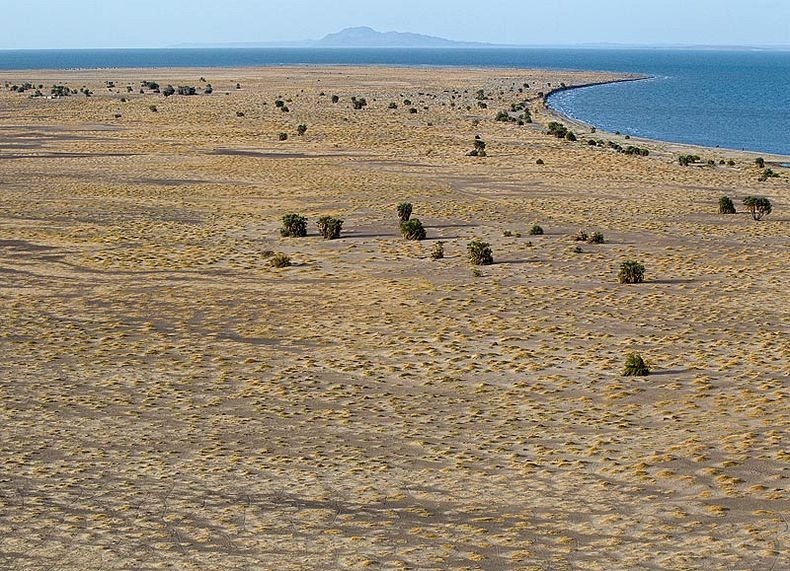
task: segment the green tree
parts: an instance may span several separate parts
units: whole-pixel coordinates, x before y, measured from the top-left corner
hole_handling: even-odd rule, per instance
[[[772,211],[772,205],[769,199],[762,197],[747,196],[743,201],[743,203],[747,208],[751,214],[754,220],[759,221],[765,216],[770,214]]]

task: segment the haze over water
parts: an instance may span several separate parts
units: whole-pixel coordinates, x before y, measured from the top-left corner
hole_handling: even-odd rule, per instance
[[[550,104],[567,115],[606,130],[642,137],[691,144],[790,155],[790,97],[786,88],[790,83],[790,51],[751,50],[747,51],[654,49],[584,49],[512,48],[490,49],[335,49],[283,48],[207,49],[26,50],[0,51],[0,70],[96,68],[174,67],[237,67],[291,65],[334,65],[458,66],[595,70],[644,74],[654,78],[648,81],[624,83],[563,92],[552,97]]]

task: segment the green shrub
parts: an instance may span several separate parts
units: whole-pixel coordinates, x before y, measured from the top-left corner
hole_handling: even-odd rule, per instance
[[[648,366],[640,355],[636,353],[631,353],[627,355],[625,365],[623,372],[623,376],[649,376],[650,371]]]
[[[556,137],[562,139],[566,137],[568,133],[568,129],[563,124],[558,122],[553,121],[548,123],[548,134]]]
[[[719,214],[735,214],[736,210],[733,202],[728,196],[724,196],[719,199]]]
[[[317,224],[319,232],[324,239],[336,239],[340,237],[341,232],[344,221],[341,219],[330,216],[323,216],[318,219]]]
[[[760,182],[764,182],[768,180],[770,178],[777,178],[780,176],[779,175],[775,173],[772,169],[768,168],[767,169],[766,168],[758,179]]]
[[[291,258],[287,255],[281,252],[277,253],[270,257],[269,262],[271,266],[277,268],[281,268],[288,267],[292,265]]]
[[[575,142],[577,141],[577,137],[576,136],[572,131],[568,131],[565,137],[567,141]]]
[[[761,157],[759,157],[755,159],[755,163],[760,169],[765,168],[765,160]]]
[[[688,166],[692,164],[698,163],[701,159],[698,155],[683,155],[678,158],[678,163],[682,166]]]
[[[396,102],[390,102],[387,109],[394,110],[398,108],[398,106]]]
[[[331,101],[333,104],[337,104],[338,103],[340,98],[336,95],[332,95],[331,97]]]
[[[444,258],[444,246],[443,242],[439,241],[435,243],[431,252],[431,258],[435,260]]]
[[[595,232],[589,237],[588,242],[592,244],[600,244],[604,243],[604,235],[600,232]]]
[[[537,159],[536,164],[539,165],[543,165],[545,164],[543,160],[541,159]]]
[[[400,229],[402,236],[408,240],[424,240],[426,237],[426,232],[420,220],[415,218],[407,221],[401,222]]]
[[[408,202],[402,202],[397,205],[397,211],[400,221],[403,222],[409,221],[413,210],[413,205]]]
[[[645,267],[641,264],[633,260],[629,260],[622,263],[618,275],[618,279],[621,284],[631,284],[642,283],[644,280]]]
[[[283,237],[303,237],[307,235],[307,219],[299,214],[291,213],[283,216],[282,221],[283,225],[280,232]]]
[[[305,124],[301,124],[297,126],[297,133],[299,136],[303,136],[306,132],[307,131],[307,127]]]
[[[736,164],[736,163],[733,159],[729,159],[727,162],[727,165],[731,167],[735,166]]]
[[[489,265],[493,264],[493,256],[490,244],[476,239],[469,243],[467,248],[469,260],[472,264],[477,266],[482,265]]]
[[[543,235],[544,231],[542,227],[537,224],[534,224],[529,231],[529,235],[535,236],[538,235]]]
[[[280,141],[284,141],[288,139],[288,134],[284,132],[280,132],[278,135],[278,140]]]
[[[150,105],[149,108],[150,111],[155,113],[158,112],[158,109],[156,105]]]
[[[743,201],[743,203],[748,209],[754,220],[758,221],[772,212],[772,205],[769,199],[762,197],[747,196]]]

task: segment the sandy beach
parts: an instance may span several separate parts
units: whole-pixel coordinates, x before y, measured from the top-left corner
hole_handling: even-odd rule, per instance
[[[0,569],[519,569],[529,570],[788,569],[788,440],[790,184],[783,157],[764,157],[780,177],[761,182],[752,154],[643,141],[577,128],[577,143],[546,135],[546,123],[557,119],[541,102],[552,87],[620,79],[612,74],[543,71],[354,67],[0,72]],[[426,241],[406,241],[400,235],[396,205],[408,200],[427,231]],[[165,97],[140,88],[142,81],[214,89],[211,95]],[[491,243],[495,263],[473,272],[466,246],[475,237]],[[9,90],[28,81],[48,95],[53,83],[93,92],[52,99]],[[296,212],[309,218],[307,238],[281,238],[281,217]],[[586,137],[648,147],[650,156],[629,156],[587,144]],[[645,264],[645,284],[620,285],[616,274],[625,259]],[[748,194],[769,197],[774,212],[756,223],[741,204]],[[322,240],[314,223],[323,214],[345,220],[340,240]],[[644,355],[654,374],[638,378],[621,376],[629,352]],[[525,101],[534,123],[496,122],[497,113]],[[678,154],[697,154],[715,165],[679,166]],[[604,233],[603,245],[573,241],[579,231]],[[733,198],[738,214],[717,214],[722,195]],[[477,135],[486,143],[486,157],[468,157]],[[292,267],[271,268],[274,252],[290,255]],[[351,98],[365,98],[368,106],[354,110]],[[446,257],[430,258],[440,240]],[[545,234],[528,235],[536,223]]]

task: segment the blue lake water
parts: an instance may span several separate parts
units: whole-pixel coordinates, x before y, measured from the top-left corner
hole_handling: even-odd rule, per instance
[[[0,51],[0,70],[99,68],[172,67],[242,67],[302,64],[323,65],[461,66],[593,70],[637,73],[654,77],[648,81],[609,85],[563,92],[552,97],[551,104],[563,113],[606,130],[661,140],[790,155],[790,51],[661,50],[512,48],[494,49],[333,49],[287,48],[207,49],[54,50],[22,50]],[[19,81],[27,79],[22,72]]]

